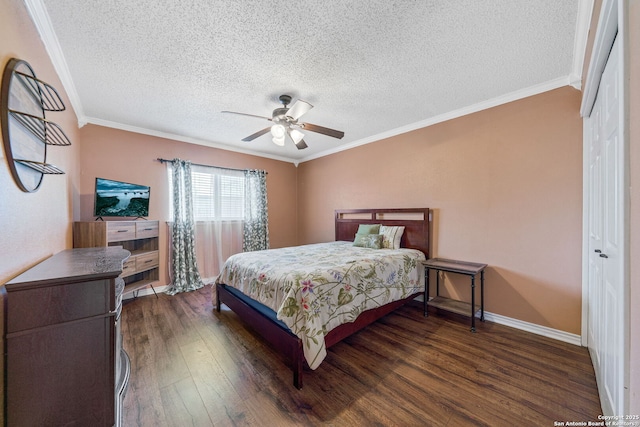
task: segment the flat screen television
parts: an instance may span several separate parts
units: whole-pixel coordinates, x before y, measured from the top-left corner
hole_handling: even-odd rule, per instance
[[[150,187],[146,186],[101,178],[96,178],[94,214],[97,217],[147,217],[149,210]]]

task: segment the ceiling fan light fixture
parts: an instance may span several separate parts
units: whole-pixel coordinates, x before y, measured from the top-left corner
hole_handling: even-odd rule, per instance
[[[297,129],[293,129],[290,131],[290,135],[292,139],[296,145],[304,138],[304,134],[298,130]]]
[[[274,124],[271,128],[271,133],[274,139],[282,139],[284,142],[285,131],[285,127],[281,124]]]
[[[272,113],[271,118],[250,114],[228,111],[223,111],[223,113],[229,113],[265,119],[271,121],[272,125],[264,128],[242,139],[242,141],[248,142],[266,134],[271,133],[273,143],[279,146],[284,146],[289,139],[294,143],[297,148],[301,150],[308,147],[304,139],[305,134],[299,131],[298,128],[340,139],[344,136],[344,132],[329,128],[308,123],[299,122],[298,119],[314,106],[305,101],[298,100],[288,109],[292,97],[288,95],[282,95],[278,98],[283,107],[274,109]]]

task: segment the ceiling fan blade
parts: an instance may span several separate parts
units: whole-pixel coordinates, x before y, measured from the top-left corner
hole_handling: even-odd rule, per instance
[[[344,137],[344,132],[312,124],[308,123],[300,123],[300,125],[303,129],[314,132],[319,133],[340,139]]]
[[[293,120],[297,120],[299,118],[314,107],[305,101],[301,100],[297,100],[289,110],[287,111],[286,116],[292,118]]]
[[[273,119],[265,116],[261,116],[250,114],[237,112],[229,111],[221,111],[221,113],[225,113],[232,114],[247,116],[252,117],[263,119],[266,119],[270,121]]]
[[[242,141],[248,142],[253,140],[269,132],[272,129],[269,127],[266,128],[261,130],[247,137],[242,139]]]
[[[292,130],[291,129],[287,129],[287,134],[289,138],[295,145],[299,150],[304,149],[308,147],[303,138],[304,134],[296,129]]]

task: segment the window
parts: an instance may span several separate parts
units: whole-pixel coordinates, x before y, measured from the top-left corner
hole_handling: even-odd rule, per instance
[[[211,282],[219,274],[221,266],[229,256],[243,251],[269,249],[266,183],[266,171],[254,170],[233,170],[208,166],[191,165],[184,168],[186,162],[177,159],[169,163],[168,175],[170,198],[174,197],[174,171],[176,172],[177,196],[182,200],[171,200],[171,231],[172,239],[180,238],[187,231],[192,234],[186,238],[184,244],[171,245],[172,252],[188,247],[194,249],[199,273],[206,283]],[[190,180],[184,180],[186,172],[190,174]],[[178,277],[180,273],[174,273],[174,277]],[[190,184],[190,191],[185,191]],[[179,219],[173,215],[181,215]],[[192,215],[195,222],[191,220]]]
[[[244,213],[245,205],[244,197],[245,193],[245,180],[243,171],[228,170],[219,168],[191,165],[192,183],[192,196],[194,216],[194,221],[227,221],[242,220],[246,217]]]

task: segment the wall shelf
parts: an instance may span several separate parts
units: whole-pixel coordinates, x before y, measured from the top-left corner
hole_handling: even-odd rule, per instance
[[[53,122],[37,116],[12,110],[9,110],[9,114],[26,129],[30,131],[34,136],[44,143],[48,145],[67,146],[72,144],[60,126]]]
[[[45,112],[59,112],[65,110],[65,105],[57,91],[50,85],[36,78],[35,72],[27,62],[13,57],[7,64],[3,73],[0,97],[0,119],[4,149],[14,181],[23,192],[35,192],[40,186],[45,174],[65,174],[61,169],[47,162],[47,146],[69,146],[71,142],[60,126],[45,117]]]
[[[17,79],[30,94],[36,102],[39,102],[46,111],[64,111],[66,108],[61,98],[56,90],[50,85],[36,78],[35,75],[29,75],[19,71],[14,71],[14,75]]]
[[[15,162],[31,168],[43,174],[64,174],[64,172],[55,166],[50,164],[35,161],[20,159],[14,159]]]

